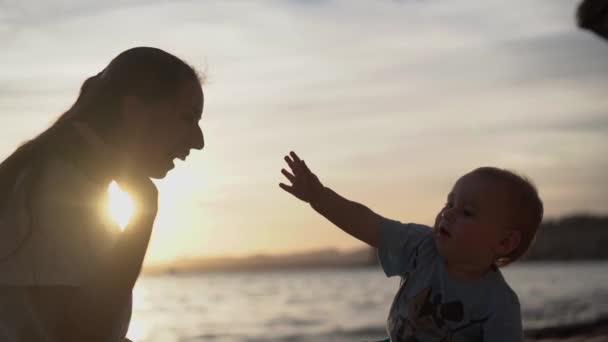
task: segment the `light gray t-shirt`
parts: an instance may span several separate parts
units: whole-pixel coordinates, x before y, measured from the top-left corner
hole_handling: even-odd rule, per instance
[[[46,165],[41,175],[36,198],[35,212],[31,212],[33,206],[26,206],[29,194],[27,190],[31,170],[24,170],[15,185],[0,213],[0,341],[13,342],[39,341],[54,342],[52,331],[62,317],[68,304],[55,300],[43,301],[33,300],[32,288],[63,286],[78,287],[94,271],[97,260],[109,251],[120,234],[118,226],[110,221],[103,207],[105,190],[104,185],[94,182],[72,164],[56,159]],[[117,317],[108,342],[123,342],[128,328],[131,314],[131,299],[129,298],[122,315]]]
[[[387,330],[392,342],[469,342],[474,341],[497,342],[523,342],[520,307],[518,297],[505,281],[498,269],[489,272],[480,279],[472,281],[464,281],[451,278],[445,268],[444,260],[438,253],[433,236],[433,230],[429,227],[417,224],[405,224],[391,220],[385,220],[381,226],[381,239],[378,252],[380,263],[387,277],[401,276],[402,280],[390,310],[387,322]]]

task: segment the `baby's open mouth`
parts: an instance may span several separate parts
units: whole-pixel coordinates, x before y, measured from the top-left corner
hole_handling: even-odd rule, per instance
[[[452,235],[444,228],[442,227],[437,228],[439,229],[439,233],[444,236],[449,237]]]

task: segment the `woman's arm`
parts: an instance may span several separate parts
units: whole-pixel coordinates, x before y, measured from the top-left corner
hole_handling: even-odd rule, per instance
[[[65,316],[61,318],[57,331],[57,341],[103,341],[112,330],[118,317],[125,308],[140,271],[148,244],[157,210],[157,191],[154,185],[149,179],[125,187],[134,198],[140,209],[118,238],[110,251],[100,258],[93,270],[89,270],[90,276],[78,287],[74,287],[70,300],[66,303]]]
[[[106,258],[103,258],[94,272],[81,286],[75,289],[73,297],[66,309],[66,313],[60,324],[58,341],[102,341],[112,330],[118,317],[125,308],[139,274],[149,239],[152,225],[150,221],[137,224],[129,225],[124,234],[112,249]]]

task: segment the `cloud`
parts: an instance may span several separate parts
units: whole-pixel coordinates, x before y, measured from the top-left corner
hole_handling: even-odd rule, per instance
[[[555,81],[568,80],[581,83],[593,83],[597,86],[608,86],[608,66],[601,57],[608,54],[608,45],[599,43],[592,37],[585,36],[575,30],[566,32],[555,33],[511,41],[496,47],[497,54],[504,54],[516,61],[519,71],[513,75],[519,85],[529,82]]]

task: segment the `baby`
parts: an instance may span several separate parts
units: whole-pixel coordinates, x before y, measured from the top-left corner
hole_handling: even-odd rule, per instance
[[[433,228],[418,224],[405,224],[382,217],[363,205],[344,198],[323,185],[295,153],[284,158],[292,171],[281,170],[292,185],[280,183],[280,187],[311,206],[315,210],[347,233],[377,249],[381,266],[388,277],[399,275],[403,279],[391,306],[387,322],[387,331],[392,342],[454,342],[458,341],[521,342],[523,338],[520,305],[517,296],[506,282],[498,268],[516,260],[524,254],[534,238],[543,216],[543,205],[535,188],[528,180],[509,171],[491,167],[478,168],[458,179],[448,196],[445,206],[439,211]]]

